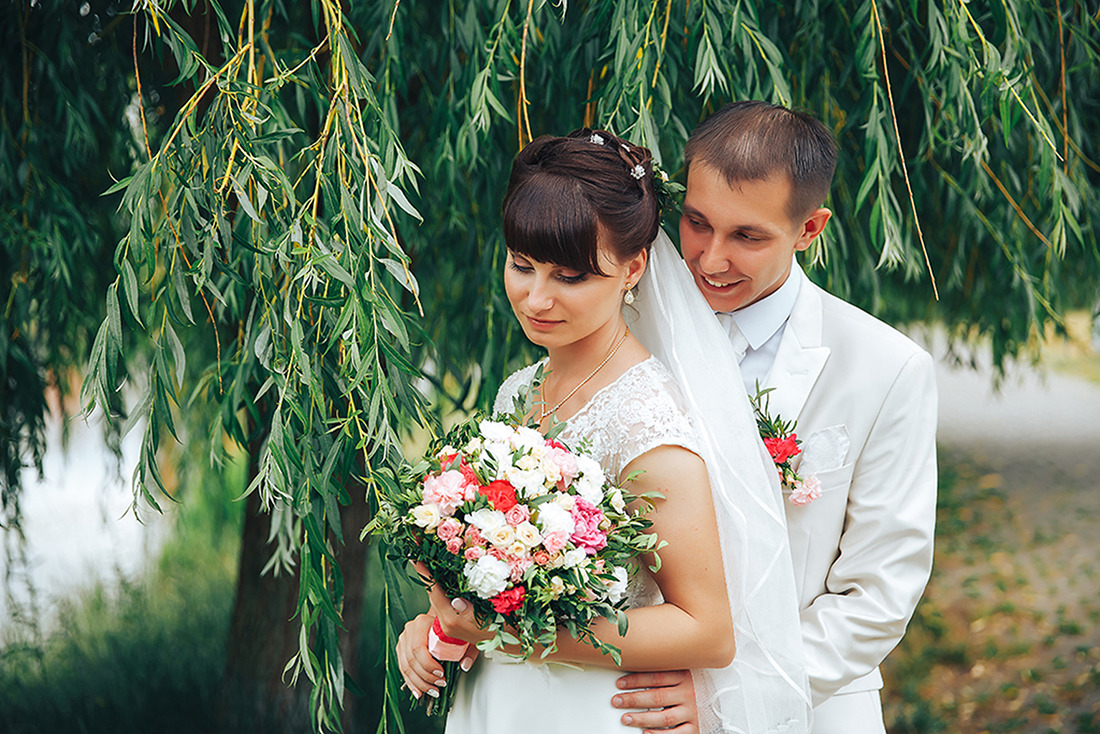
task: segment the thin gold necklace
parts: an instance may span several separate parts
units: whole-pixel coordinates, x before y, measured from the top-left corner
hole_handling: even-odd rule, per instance
[[[541,424],[548,415],[554,415],[559,408],[572,397],[604,367],[617,352],[630,334],[630,330],[628,326],[626,331],[599,365],[571,391],[549,411],[545,410],[544,407],[540,408],[540,414],[539,423]],[[540,385],[540,391],[545,397],[544,387]],[[545,406],[545,400],[542,405]]]

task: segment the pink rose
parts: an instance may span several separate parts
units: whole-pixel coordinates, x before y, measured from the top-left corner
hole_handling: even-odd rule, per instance
[[[507,551],[497,546],[493,546],[488,549],[488,554],[499,560],[506,560],[507,555]]]
[[[800,506],[806,505],[819,498],[821,494],[820,481],[816,475],[811,475],[804,480],[796,482],[788,499],[793,504]]]
[[[470,561],[476,561],[487,553],[484,548],[475,546],[465,549],[464,556],[465,560]]]
[[[463,549],[463,542],[461,537],[456,536],[446,540],[446,547],[449,552],[456,555]]]
[[[568,541],[568,537],[564,531],[553,531],[543,535],[543,545],[549,553],[555,553],[563,550],[566,546]]]
[[[517,504],[512,507],[505,513],[505,517],[508,524],[514,527],[526,521],[530,518],[530,511],[526,505]]]
[[[562,480],[567,486],[575,479],[578,474],[578,469],[575,457],[564,448],[561,444],[554,441],[547,441],[548,448],[547,455],[550,460],[558,469],[562,476]]]
[[[570,539],[578,548],[583,548],[588,555],[593,555],[607,545],[606,533],[599,529],[599,525],[605,519],[602,511],[581,497],[577,497],[571,513],[576,527]]]
[[[436,529],[437,536],[443,541],[447,541],[458,536],[462,533],[463,527],[462,523],[455,518],[451,517],[442,521]]]
[[[423,482],[423,497],[426,502],[437,504],[444,515],[451,515],[454,511],[465,499],[465,491],[466,481],[461,472],[450,470],[444,472],[437,476],[428,476]]]
[[[472,546],[484,547],[488,544],[485,538],[481,534],[477,527],[469,524],[466,529],[464,535],[467,545]]]
[[[540,549],[533,552],[532,558],[534,563],[540,566],[545,566],[550,562],[551,558],[550,554],[544,550]]]

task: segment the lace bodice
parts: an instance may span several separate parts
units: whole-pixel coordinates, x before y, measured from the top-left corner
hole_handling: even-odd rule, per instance
[[[590,453],[611,477],[617,477],[633,459],[659,446],[666,445],[681,446],[698,454],[697,438],[683,407],[679,390],[666,368],[653,356],[628,369],[612,383],[598,391],[589,402],[567,421],[560,437],[568,446],[577,446],[582,439],[587,439]],[[517,371],[507,378],[498,391],[494,405],[494,413],[510,412],[520,390],[530,387],[536,371],[543,361]]]

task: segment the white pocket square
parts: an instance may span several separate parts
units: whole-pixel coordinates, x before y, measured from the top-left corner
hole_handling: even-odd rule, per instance
[[[816,431],[804,440],[802,448],[802,460],[798,469],[799,473],[803,476],[825,472],[842,467],[850,446],[850,441],[846,427],[842,425],[835,425]]]

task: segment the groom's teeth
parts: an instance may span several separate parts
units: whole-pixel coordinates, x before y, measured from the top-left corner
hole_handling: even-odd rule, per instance
[[[715,287],[725,287],[730,284],[722,283],[710,280],[704,276],[703,279],[706,283]]]

